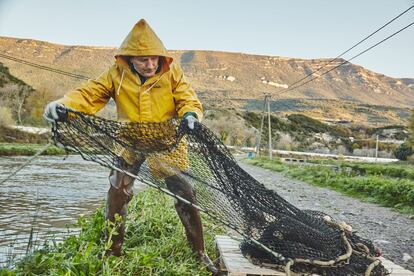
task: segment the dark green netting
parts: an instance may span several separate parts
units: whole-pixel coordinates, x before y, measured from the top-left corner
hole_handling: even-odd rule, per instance
[[[364,275],[367,271],[372,270],[371,275],[386,275],[387,271],[375,258],[375,248],[371,242],[357,236],[323,214],[318,212],[302,210],[294,206],[256,180],[241,168],[231,154],[218,138],[203,124],[197,123],[194,130],[190,130],[178,120],[171,120],[161,123],[139,122],[117,122],[68,110],[67,119],[56,123],[53,128],[54,139],[56,143],[81,154],[84,159],[96,162],[106,167],[121,171],[137,162],[142,165],[135,178],[149,185],[159,189],[181,200],[185,201],[167,190],[164,180],[166,176],[176,175],[191,183],[196,192],[197,201],[196,207],[222,224],[236,231],[246,239],[241,245],[242,252],[256,262],[280,268],[284,267],[297,272],[315,272],[322,275]]]

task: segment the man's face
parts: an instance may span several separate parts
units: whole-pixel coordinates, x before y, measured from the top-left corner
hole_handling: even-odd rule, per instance
[[[147,78],[151,77],[155,75],[158,68],[159,60],[159,56],[140,56],[136,57],[132,57],[130,60],[139,74]]]

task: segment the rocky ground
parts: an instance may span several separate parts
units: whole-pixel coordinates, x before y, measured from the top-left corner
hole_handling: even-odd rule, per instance
[[[384,207],[354,199],[331,190],[311,185],[301,181],[290,179],[279,173],[245,164],[239,163],[242,167],[255,178],[261,182],[267,187],[276,191],[280,195],[296,206],[305,209],[311,209],[321,211],[333,216],[336,220],[345,222],[351,225],[360,236],[371,239],[382,251],[384,257],[409,270],[414,271],[414,218],[396,212]]]

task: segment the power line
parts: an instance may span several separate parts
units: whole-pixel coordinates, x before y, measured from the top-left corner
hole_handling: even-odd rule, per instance
[[[79,79],[87,80],[91,79],[89,77],[82,75],[69,72],[38,64],[24,60],[6,55],[0,53],[0,57],[17,62],[18,63],[24,64],[30,66],[40,69],[44,70],[63,75]]]
[[[413,8],[414,8],[414,5],[413,5],[407,9],[386,23],[363,39],[358,42],[348,49],[341,53],[337,56],[329,61],[324,65],[316,70],[308,74],[304,77],[300,79],[289,85],[289,87],[284,90],[279,90],[281,91],[276,92],[276,94],[280,94],[285,92],[290,91],[289,88],[313,75],[317,72],[321,71],[324,68],[338,59],[371,37],[387,26],[406,13]]]
[[[386,41],[401,32],[410,27],[414,25],[414,21],[408,25],[380,41],[356,55],[349,59],[342,62],[336,66],[327,71],[326,71],[320,75],[316,76],[305,82],[297,86],[291,87],[280,93],[278,95],[298,88],[322,76],[332,71],[356,58]]]

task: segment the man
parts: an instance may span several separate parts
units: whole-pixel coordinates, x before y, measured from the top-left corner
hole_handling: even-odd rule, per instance
[[[67,93],[62,99],[50,103],[46,106],[44,116],[46,120],[53,122],[59,118],[57,107],[62,105],[71,109],[90,114],[94,114],[104,107],[111,98],[115,101],[119,120],[130,122],[161,122],[176,117],[181,117],[190,129],[194,129],[194,125],[202,116],[202,107],[194,91],[184,77],[181,69],[168,54],[163,44],[144,19],[140,20],[133,28],[121,45],[115,57],[115,63],[96,80],[91,80],[86,84],[74,91]],[[198,210],[178,200],[175,206],[178,214],[185,228],[187,238],[193,250],[198,256],[200,260],[211,272],[216,273],[216,269],[211,261],[204,251],[204,243],[202,225]],[[106,218],[114,222],[116,214],[122,215],[124,221],[126,216],[127,206],[133,195],[132,188],[134,179],[124,173],[112,170],[109,177],[110,187],[108,192]],[[162,175],[169,190],[193,203],[195,202],[195,195],[191,185],[176,173],[164,172]],[[126,227],[121,223],[118,235],[112,238],[113,243],[109,254],[120,256]],[[128,164],[120,164],[124,170],[137,174],[141,165],[145,159],[126,158]],[[178,154],[187,158],[185,148],[178,146]],[[188,160],[184,167],[178,167],[179,171],[185,170],[188,165]],[[156,165],[150,165],[152,170],[157,172]],[[156,160],[146,160],[150,163],[154,164]]]

